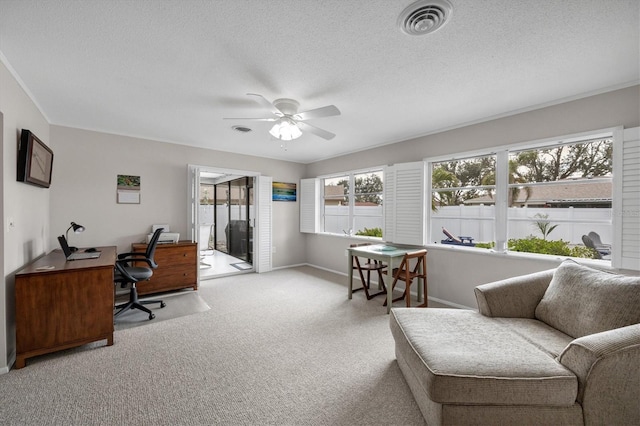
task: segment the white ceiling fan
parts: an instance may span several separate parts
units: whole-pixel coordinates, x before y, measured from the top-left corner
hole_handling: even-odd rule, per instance
[[[257,94],[249,93],[246,95],[254,97],[256,101],[273,113],[275,117],[267,118],[224,118],[234,120],[271,121],[275,122],[274,126],[270,129],[269,133],[276,138],[282,140],[287,141],[295,139],[301,136],[303,132],[308,132],[325,139],[330,140],[335,137],[335,134],[307,123],[305,121],[307,120],[339,115],[341,114],[338,108],[333,105],[331,105],[298,113],[299,103],[292,99],[283,98],[270,102],[261,95]]]

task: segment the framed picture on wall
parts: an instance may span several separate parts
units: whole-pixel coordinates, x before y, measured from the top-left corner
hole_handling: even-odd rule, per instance
[[[126,175],[117,175],[117,204],[140,204],[140,176]]]
[[[273,182],[272,187],[272,201],[291,201],[295,202],[297,200],[296,183],[291,183]]]
[[[23,182],[42,187],[49,188],[51,183],[53,156],[53,151],[30,131],[26,129],[22,129],[18,151],[17,180]]]

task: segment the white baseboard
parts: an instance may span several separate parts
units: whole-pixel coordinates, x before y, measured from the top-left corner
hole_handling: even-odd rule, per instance
[[[286,269],[298,267],[303,266],[311,266],[305,263],[300,263],[302,264],[296,264],[288,265],[277,267],[272,267],[271,271]]]
[[[9,354],[8,361],[8,362],[6,366],[0,367],[0,375],[5,374],[6,374],[10,371],[12,366],[15,364],[16,354],[15,350],[14,350]]]
[[[477,309],[466,306],[452,302],[430,296],[427,296],[428,300],[454,308],[460,309],[473,310],[477,310]],[[307,266],[322,270],[347,277],[349,275],[342,271],[336,271],[331,269],[308,263],[297,265],[294,266]],[[417,297],[417,292],[412,290],[412,294]],[[371,282],[377,284],[377,281],[373,281]]]

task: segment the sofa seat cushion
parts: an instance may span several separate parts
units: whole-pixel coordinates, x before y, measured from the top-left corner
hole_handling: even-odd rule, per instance
[[[518,318],[494,318],[499,322],[510,328],[515,333],[519,335],[530,343],[549,355],[554,358],[558,357],[574,339],[570,336],[540,321],[534,319]]]
[[[593,269],[570,260],[565,260],[555,271],[552,279],[542,299],[535,310],[535,317],[549,325],[575,338],[581,337],[634,324],[640,323],[640,277],[618,275]]]
[[[451,309],[427,309],[393,308],[390,317],[390,327],[396,343],[396,355],[404,361],[431,400],[443,404],[545,405],[570,406],[575,403],[577,395],[577,378],[572,372],[556,362],[553,355],[525,338],[502,322],[482,315],[474,311]]]

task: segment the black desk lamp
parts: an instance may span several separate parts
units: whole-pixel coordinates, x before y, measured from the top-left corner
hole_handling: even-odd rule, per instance
[[[71,222],[70,226],[67,230],[65,236],[68,242],[68,232],[73,228],[74,233],[79,233],[84,231],[85,230],[84,226],[78,224],[74,222]],[[73,253],[79,249],[76,247],[70,247],[70,249]]]

